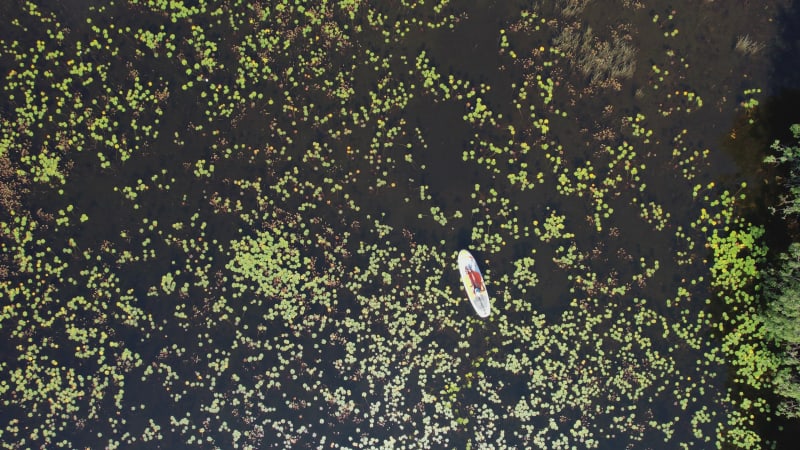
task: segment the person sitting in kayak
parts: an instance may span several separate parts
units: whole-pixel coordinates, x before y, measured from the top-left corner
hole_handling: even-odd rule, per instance
[[[478,293],[484,290],[483,282],[481,275],[470,267],[467,267],[466,270],[470,280],[476,293]]]

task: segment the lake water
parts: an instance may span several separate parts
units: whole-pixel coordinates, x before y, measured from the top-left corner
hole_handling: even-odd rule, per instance
[[[1,435],[8,447],[275,448],[762,448],[778,434],[759,391],[746,381],[731,355],[763,351],[763,343],[727,338],[747,326],[758,276],[746,269],[763,260],[753,227],[770,221],[763,206],[775,192],[760,162],[780,124],[772,122],[783,88],[792,87],[775,63],[773,45],[792,39],[785,27],[795,17],[783,2],[675,2],[668,6],[630,0],[522,2],[391,2],[154,2],[2,6],[3,16],[15,19],[0,35],[0,68],[5,76],[2,110],[3,157],[16,170],[3,174],[3,184],[21,193],[16,208],[3,208],[4,264],[1,333],[8,349],[0,358]],[[494,302],[491,318],[478,319],[461,288],[455,259],[461,247],[474,252]]]

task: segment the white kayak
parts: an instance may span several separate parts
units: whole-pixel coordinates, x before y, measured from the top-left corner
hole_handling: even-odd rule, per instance
[[[490,299],[480,270],[476,261],[469,251],[462,249],[458,255],[458,264],[461,278],[472,306],[480,317],[485,318],[489,316],[491,312]]]

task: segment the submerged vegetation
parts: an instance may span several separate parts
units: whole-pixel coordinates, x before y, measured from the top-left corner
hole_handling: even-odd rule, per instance
[[[615,3],[611,24],[591,0],[510,3],[496,7],[447,1],[186,1],[130,0],[97,6],[28,1],[5,7],[14,14],[0,33],[0,309],[0,405],[0,441],[4,448],[153,447],[242,448],[335,447],[436,448],[767,448],[759,426],[774,414],[766,399],[776,382],[784,395],[794,396],[792,340],[783,357],[775,354],[768,339],[781,338],[757,308],[765,249],[762,227],[743,218],[739,206],[747,196],[746,186],[715,171],[720,153],[708,123],[724,126],[732,113],[748,114],[761,97],[757,65],[710,67],[707,51],[726,52],[724,60],[761,60],[760,52],[720,47],[699,37],[706,26],[692,18],[716,12],[708,2],[686,2],[668,9],[627,0]],[[479,259],[496,309],[487,321],[475,317],[459,286],[454,255],[467,245]],[[742,32],[731,22],[714,30],[734,42]],[[747,22],[771,20],[761,7]]]

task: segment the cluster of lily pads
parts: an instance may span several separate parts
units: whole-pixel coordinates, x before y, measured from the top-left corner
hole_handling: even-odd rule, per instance
[[[769,415],[769,404],[759,395],[776,364],[764,344],[755,308],[764,230],[742,219],[737,204],[745,194],[712,183],[703,127],[692,116],[723,95],[707,80],[689,79],[689,43],[681,43],[674,12],[647,11],[639,2],[622,2],[621,26],[592,28],[589,1],[504,6],[501,15],[447,1],[228,2],[136,0],[64,11],[55,4],[26,2],[0,36],[4,104],[0,114],[0,157],[14,170],[0,172],[0,181],[15,188],[20,209],[1,201],[0,337],[8,349],[0,357],[0,440],[4,447],[118,448],[133,445],[211,448],[318,447],[666,448],[764,447],[755,417]],[[479,257],[494,306],[487,320],[476,317],[461,289],[454,257],[465,244]],[[462,51],[441,44],[456,35],[485,40],[475,30],[494,36],[488,65],[477,70]],[[636,34],[663,36],[651,63],[641,61]],[[641,86],[626,104],[605,104],[633,82]],[[751,108],[761,91],[748,90],[742,108]]]

